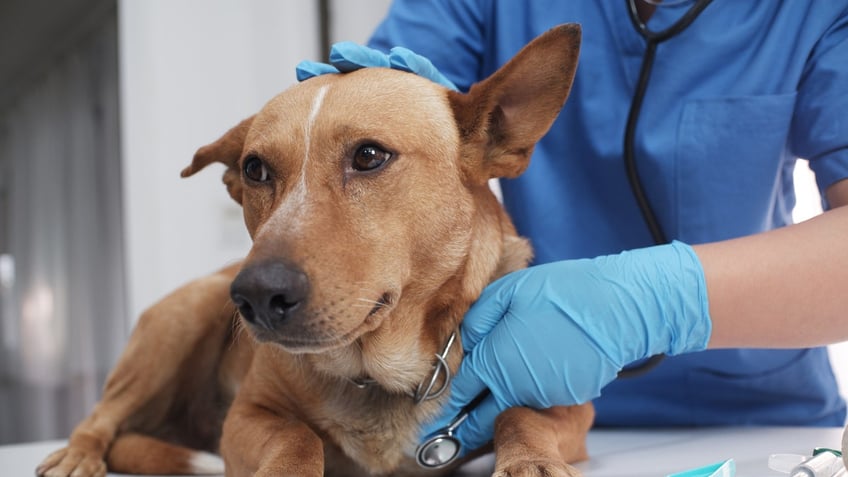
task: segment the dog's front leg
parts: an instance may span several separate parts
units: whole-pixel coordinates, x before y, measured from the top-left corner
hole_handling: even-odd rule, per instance
[[[590,403],[579,406],[557,407],[539,411],[527,408],[510,408],[499,415],[495,424],[494,442],[496,459],[495,477],[540,477],[544,476],[563,477],[577,477],[582,474],[569,464],[587,459],[586,438],[594,418],[594,410]]]
[[[146,353],[158,340],[159,331],[166,332],[167,328],[155,305],[152,309],[139,319],[140,326],[131,337],[129,346],[124,351],[118,363],[108,377],[102,398],[87,417],[76,426],[69,438],[68,445],[46,457],[36,470],[37,476],[50,477],[82,476],[89,477],[104,477],[107,471],[105,457],[120,428],[152,401],[174,381],[172,374],[159,371],[173,368],[173,364],[168,360],[174,355],[167,353]],[[162,408],[167,407],[167,402],[163,402]],[[162,400],[171,400],[169,395]]]
[[[225,460],[226,476],[231,477],[322,477],[324,473],[324,453],[322,440],[310,427],[295,417],[276,410],[273,405],[263,404],[249,398],[245,398],[242,392],[231,407],[225,420],[221,445],[221,454]]]

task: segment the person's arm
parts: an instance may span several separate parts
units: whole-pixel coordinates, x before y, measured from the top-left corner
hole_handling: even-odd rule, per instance
[[[508,275],[488,286],[466,316],[462,326],[462,342],[468,352],[452,384],[450,397],[442,418],[428,429],[436,430],[486,388],[492,392],[456,430],[456,435],[469,449],[482,445],[491,435],[495,416],[510,406],[521,405],[540,408],[583,403],[596,397],[625,365],[661,352],[670,355],[703,350],[707,347],[803,347],[833,343],[848,339],[848,207],[841,206],[803,223],[739,239],[692,247],[679,242],[590,259],[561,261],[532,267]],[[831,206],[848,204],[848,181],[842,180],[827,190]]]
[[[808,347],[848,340],[848,206],[848,180],[842,180],[828,188],[827,197],[833,209],[805,222],[760,234],[722,242],[693,247],[704,269],[709,299],[709,310],[713,327],[708,347]]]

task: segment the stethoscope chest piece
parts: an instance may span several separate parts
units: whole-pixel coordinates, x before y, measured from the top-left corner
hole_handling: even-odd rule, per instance
[[[417,453],[417,460],[419,465],[426,468],[439,468],[447,465],[451,463],[458,457],[460,449],[459,441],[449,432],[435,435],[419,446]]]
[[[468,418],[470,410],[474,408],[490,393],[486,390],[479,395],[461,410],[460,414],[447,426],[429,437],[423,443],[419,445],[416,451],[416,458],[418,463],[421,467],[433,469],[443,467],[453,463],[459,457],[461,449],[461,445],[459,440],[454,433],[457,428]]]

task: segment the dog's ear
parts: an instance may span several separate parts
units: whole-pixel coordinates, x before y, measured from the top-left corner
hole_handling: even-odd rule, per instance
[[[506,64],[488,78],[474,85],[467,94],[451,92],[449,97],[460,132],[466,171],[469,179],[476,183],[483,183],[493,177],[513,178],[521,174],[526,168],[535,145],[549,129],[563,105],[569,93],[577,65],[581,38],[581,27],[577,24],[566,24],[554,28],[541,35],[527,45]]]
[[[237,164],[242,152],[245,138],[253,120],[253,115],[230,129],[220,138],[214,142],[198,149],[193,158],[191,164],[181,171],[181,177],[189,177],[214,162],[220,162],[227,166],[222,179],[226,186],[228,192],[233,199],[240,204],[242,203],[242,193],[240,173]]]

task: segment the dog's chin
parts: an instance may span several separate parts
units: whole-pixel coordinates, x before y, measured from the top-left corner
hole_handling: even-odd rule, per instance
[[[349,346],[363,335],[377,329],[391,312],[394,307],[395,300],[386,293],[381,299],[358,324],[350,330],[340,333],[327,333],[303,330],[270,329],[248,325],[252,335],[259,342],[273,344],[292,354],[318,354]]]

